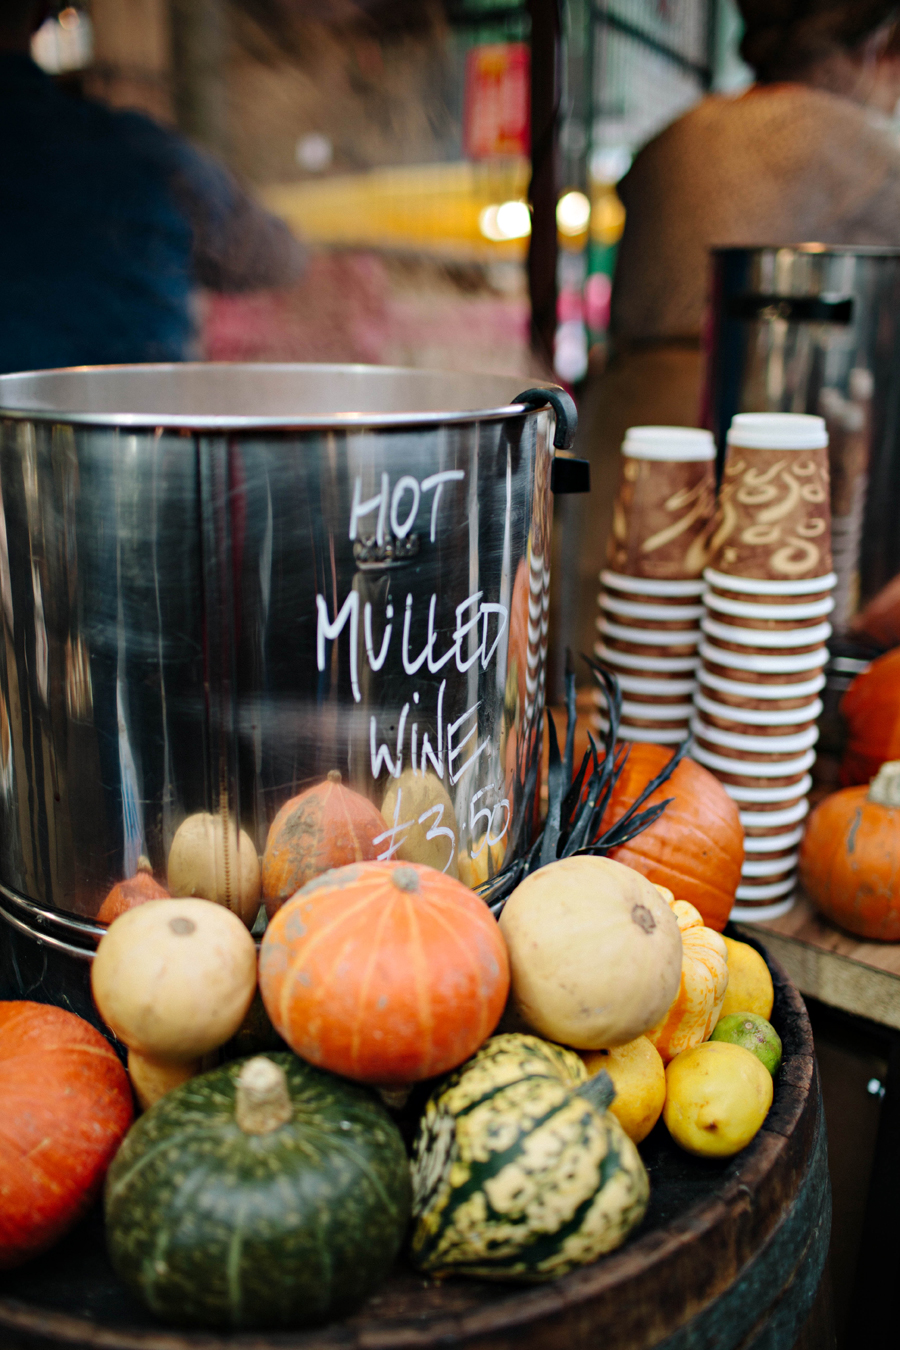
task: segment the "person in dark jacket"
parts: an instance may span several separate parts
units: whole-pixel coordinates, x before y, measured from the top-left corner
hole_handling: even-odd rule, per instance
[[[0,372],[85,364],[180,361],[190,356],[194,339],[192,295],[197,287],[233,291],[280,287],[292,282],[303,272],[304,252],[284,225],[254,203],[223,165],[173,132],[135,112],[119,111],[65,94],[29,57],[30,36],[45,18],[46,6],[35,0],[0,0]]]

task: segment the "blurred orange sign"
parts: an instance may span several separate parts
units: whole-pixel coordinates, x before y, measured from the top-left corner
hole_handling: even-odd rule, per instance
[[[463,129],[465,155],[472,160],[511,156],[528,156],[530,152],[530,53],[527,43],[505,43],[474,47],[467,53],[465,77]]]

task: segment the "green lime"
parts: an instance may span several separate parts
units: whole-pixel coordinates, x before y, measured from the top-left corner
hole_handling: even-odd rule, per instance
[[[774,1077],[778,1072],[782,1058],[782,1042],[771,1023],[761,1016],[753,1013],[734,1013],[720,1019],[709,1040],[729,1042],[740,1046],[754,1053]]]

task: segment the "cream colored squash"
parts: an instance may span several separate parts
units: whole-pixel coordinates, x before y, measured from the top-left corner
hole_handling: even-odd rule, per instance
[[[457,855],[459,831],[453,804],[442,781],[432,772],[423,773],[407,768],[397,780],[392,780],[382,801],[381,812],[389,829],[396,824],[412,822],[400,837],[401,841],[394,855],[402,860],[427,865],[458,879]]]
[[[636,1039],[662,1017],[678,991],[682,965],[682,941],[676,918],[653,884],[633,869],[607,858],[576,856],[554,862],[531,874],[512,892],[499,921],[510,955],[513,1000],[517,1012],[534,1032],[577,1049],[609,1049]]]
[[[168,889],[173,896],[201,898],[223,905],[238,915],[251,928],[258,914],[261,898],[261,877],[259,861],[255,846],[247,833],[241,829],[237,842],[234,822],[230,821],[225,831],[222,816],[201,812],[187,817],[176,831],[168,857]]]
[[[143,1100],[174,1086],[179,1074],[172,1065],[185,1065],[223,1044],[238,1030],[251,1004],[256,986],[256,947],[249,933],[238,917],[222,906],[198,899],[152,900],[117,917],[101,940],[92,967],[92,992],[101,1016],[120,1041],[144,1061],[137,1065],[135,1083]]]
[[[142,1110],[146,1110],[168,1092],[179,1086],[200,1072],[202,1063],[200,1059],[184,1061],[164,1061],[145,1056],[134,1050],[128,1050],[127,1069],[137,1101]]]

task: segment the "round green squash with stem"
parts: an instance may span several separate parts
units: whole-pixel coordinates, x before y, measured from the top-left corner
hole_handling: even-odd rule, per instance
[[[310,1325],[350,1313],[387,1275],[403,1241],[410,1211],[409,1165],[399,1131],[373,1093],[283,1052],[235,1061],[192,1080],[161,1098],[130,1130],[106,1178],[105,1205],[109,1254],[118,1276],[158,1317],[175,1323],[211,1327],[256,1328]]]

